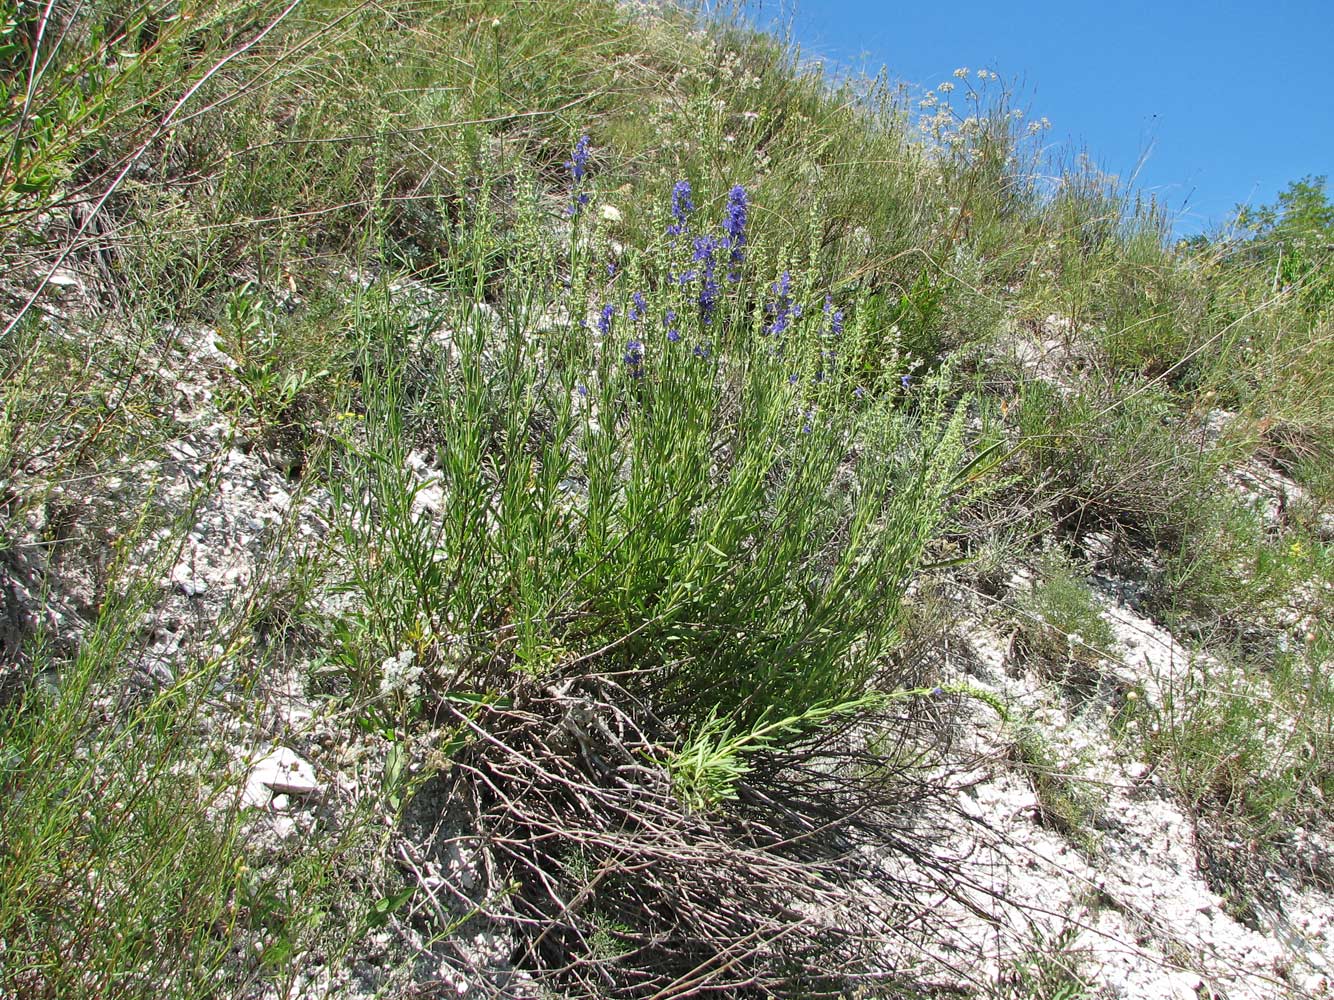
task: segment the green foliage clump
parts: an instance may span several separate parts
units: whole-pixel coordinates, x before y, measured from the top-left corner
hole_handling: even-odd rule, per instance
[[[1255,265],[1272,269],[1274,284],[1286,290],[1291,289],[1303,308],[1311,315],[1317,315],[1334,303],[1334,279],[1329,266],[1334,259],[1334,205],[1326,191],[1326,176],[1309,176],[1290,183],[1279,195],[1276,203],[1255,208],[1240,207],[1237,214],[1237,226],[1252,235],[1245,253]]]
[[[1094,996],[1094,985],[1081,970],[1084,957],[1076,946],[1080,931],[1075,926],[1066,926],[1053,933],[1048,933],[1035,923],[1030,930],[1031,941],[1024,953],[1014,959],[1000,977],[1000,995],[1010,1000],[1082,1000]]]
[[[230,385],[220,396],[219,405],[231,415],[237,426],[271,449],[282,443],[300,444],[316,409],[311,400],[331,373],[326,369],[312,370],[299,354],[303,339],[297,330],[281,328],[273,311],[253,287],[247,285],[233,293],[226,303],[224,320],[214,346],[231,360]]]
[[[126,694],[114,715],[108,712],[108,680],[125,680],[121,664],[137,650],[136,628],[149,607],[146,587],[130,585],[128,597],[106,604],[72,659],[58,659],[38,642],[32,672],[46,679],[0,707],[0,789],[5,804],[0,819],[0,939],[5,943],[0,992],[31,998],[109,995],[132,998],[240,995],[253,976],[285,979],[292,954],[322,948],[336,961],[352,940],[324,918],[336,905],[355,924],[358,893],[347,896],[348,885],[369,889],[365,873],[346,871],[344,858],[364,849],[365,823],[351,812],[341,832],[314,830],[292,863],[274,866],[239,801],[245,774],[221,736],[200,734],[199,720],[214,717],[213,696],[227,655],[191,665],[158,691]]]
[[[1308,855],[1292,834],[1296,829],[1323,822],[1334,785],[1334,691],[1329,683],[1330,631],[1322,627],[1309,633],[1299,647],[1279,654],[1262,676],[1256,673],[1245,656],[1231,656],[1221,663],[1197,659],[1179,681],[1167,687],[1159,704],[1140,698],[1129,701],[1120,721],[1121,736],[1168,781],[1194,820],[1202,873],[1214,891],[1222,895],[1235,918],[1254,925],[1257,901],[1273,898],[1273,873],[1296,865],[1302,881],[1324,888],[1334,885],[1334,873],[1325,859]]]
[[[654,698],[665,710],[702,720],[714,705],[749,720],[857,697],[895,642],[903,587],[942,518],[964,464],[963,409],[946,399],[943,379],[868,388],[858,361],[867,333],[856,296],[828,302],[815,258],[800,271],[763,275],[769,250],[755,235],[732,281],[716,293],[671,279],[691,268],[689,243],[623,259],[609,282],[599,246],[602,221],[574,219],[575,297],[562,294],[541,255],[506,280],[500,312],[453,306],[429,318],[450,340],[422,372],[409,367],[408,331],[390,296],[369,295],[358,318],[364,416],[345,438],[337,494],[345,551],[365,608],[357,662],[372,664],[402,649],[415,649],[447,685],[495,682],[490,672],[502,663],[535,674],[594,658],[657,673]],[[446,501],[441,522],[421,517],[407,459],[414,447],[437,456],[431,479]],[[501,629],[511,636],[500,655],[482,652]],[[550,317],[585,315],[591,295],[597,303],[587,323]]]
[[[1019,604],[1021,615],[1018,626],[1023,648],[1039,664],[1039,672],[1076,686],[1087,686],[1100,676],[1099,661],[1111,654],[1114,635],[1088,585],[1075,566],[1056,548],[1043,553],[1031,590],[1021,596]]]
[[[1038,802],[1038,810],[1041,821],[1068,837],[1086,850],[1093,850],[1097,844],[1094,824],[1099,818],[1101,810],[1094,794],[1086,784],[1057,759],[1049,741],[1034,723],[1023,721],[1014,725],[1011,755],[1015,764],[1030,781]]]

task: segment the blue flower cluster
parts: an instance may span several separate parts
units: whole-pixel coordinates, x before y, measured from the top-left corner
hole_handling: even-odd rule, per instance
[[[703,236],[695,239],[692,260],[701,265],[698,272],[699,286],[698,299],[702,322],[709,323],[715,310],[719,293],[719,287],[715,274],[716,265],[715,254],[720,246],[720,241],[714,236]]]
[[[806,310],[802,304],[794,301],[792,274],[785,270],[769,287],[772,299],[765,304],[768,321],[762,331],[775,338],[771,350],[774,358],[784,357],[785,349],[782,335],[790,330],[794,322],[801,319]],[[819,351],[816,368],[810,379],[816,386],[830,381],[837,374],[841,340],[845,327],[845,315],[843,309],[838,309],[832,295],[826,294],[822,309],[824,320],[821,331],[826,343]],[[797,401],[801,432],[808,434],[813,432],[818,411],[813,407],[806,407],[804,393],[797,393]],[[851,393],[859,401],[865,398],[867,390],[857,385]],[[789,385],[798,387],[802,380],[800,375],[792,373],[787,376]]]
[[[682,273],[676,279],[681,286],[699,282],[697,299],[703,323],[709,323],[714,315],[720,293],[718,271],[722,255],[726,254],[727,274],[729,281],[740,280],[740,266],[744,264],[748,210],[747,195],[744,186],[736,185],[729,192],[720,235],[709,234],[698,236],[692,242],[692,264],[699,265]],[[673,221],[667,228],[667,234],[676,238],[690,234],[690,214],[695,211],[691,186],[687,180],[680,180],[673,187],[671,198],[671,214]]]
[[[564,164],[570,172],[573,181],[577,184],[581,182],[586,175],[591,143],[590,135],[584,134],[577,142],[572,153],[571,159]]]
[[[787,329],[791,321],[800,318],[804,308],[799,304],[793,304],[791,297],[791,275],[785,270],[771,286],[771,292],[776,298],[767,304],[767,311],[773,318],[770,324],[764,328],[769,335],[779,336]]]
[[[697,211],[690,182],[682,179],[671,188],[670,221],[666,230],[679,254],[688,249],[691,258],[685,270],[669,279],[683,289],[689,286],[702,324],[711,324],[722,298],[721,276],[725,273],[728,281],[739,281],[747,256],[750,207],[746,189],[738,184],[729,189],[719,229],[711,233],[692,232],[692,216]],[[773,298],[766,303],[765,333],[775,337],[774,352],[783,353],[779,338],[804,316],[805,307],[794,299],[792,273],[785,271],[769,286]],[[627,334],[622,360],[632,378],[642,378],[646,375],[647,355],[643,323],[648,319],[652,307],[644,290],[632,291],[625,314],[639,329]],[[575,187],[570,214],[576,214],[589,198],[581,189],[587,179],[590,147],[589,136],[582,136],[566,164]],[[823,335],[838,340],[844,332],[845,314],[827,294],[823,304]],[[836,370],[838,352],[833,344],[822,349],[813,379],[816,384],[826,382]],[[674,345],[684,338],[675,310],[665,309],[662,319],[666,342]],[[612,336],[617,306],[607,302],[596,317],[596,330],[603,336]],[[802,403],[800,427],[804,433],[812,433],[817,410]],[[693,357],[707,360],[713,351],[710,342],[701,342],[692,347]],[[618,269],[608,264],[608,278],[617,279]],[[857,386],[853,394],[862,400],[866,390]],[[788,379],[795,387],[802,380],[794,373]]]
[[[641,379],[644,375],[643,365],[644,361],[644,346],[642,342],[636,339],[631,339],[627,343],[623,359],[632,377]]]
[[[679,236],[685,233],[688,227],[688,217],[695,209],[692,197],[691,187],[688,181],[680,180],[674,185],[671,198],[671,212],[674,222],[667,230],[668,235]]]
[[[844,314],[842,310],[836,310],[833,303],[832,296],[826,295],[824,307],[824,314],[830,318],[829,332],[833,337],[841,336],[843,331],[844,319]]]
[[[591,141],[590,135],[584,134],[577,142],[572,152],[571,159],[563,164],[568,170],[574,185],[571,203],[566,210],[567,216],[573,217],[585,206],[589,203],[590,197],[589,193],[580,189],[587,175]]]
[[[746,189],[740,184],[729,189],[719,231],[696,235],[691,234],[691,218],[696,209],[690,182],[683,179],[673,184],[670,206],[671,222],[665,230],[679,248],[681,237],[689,237],[690,267],[670,279],[682,287],[693,286],[701,323],[711,324],[721,298],[720,274],[725,273],[729,282],[740,281],[748,246],[749,200]],[[768,319],[763,332],[777,338],[773,349],[780,357],[784,350],[777,339],[804,315],[804,306],[793,298],[792,275],[786,270],[769,286],[773,298],[765,304]],[[591,199],[585,188],[589,175],[591,136],[581,135],[565,164],[572,182],[571,201],[566,213],[573,218]],[[641,378],[645,375],[646,351],[641,332],[627,340],[622,359],[632,377]],[[825,295],[823,306],[825,336],[838,340],[844,332],[845,313],[836,307],[832,295]],[[630,322],[640,326],[648,317],[651,307],[643,290],[633,291],[626,313]],[[837,350],[822,349],[813,379],[816,384],[825,382],[837,368]],[[607,302],[596,319],[596,329],[603,337],[611,337],[618,306]],[[662,320],[667,342],[675,344],[683,339],[676,311],[667,308]],[[811,434],[816,410],[803,408],[801,430]],[[711,345],[705,341],[692,347],[693,357],[704,359],[711,357]],[[616,279],[619,271],[614,263],[606,264],[608,279]],[[867,391],[861,385],[852,390],[855,399],[862,400]],[[907,390],[912,376],[904,374],[900,383]],[[789,382],[795,386],[801,381],[798,375],[789,375]],[[582,385],[577,388],[582,396],[588,389]]]
[[[729,252],[729,280],[736,281],[740,279],[739,268],[744,261],[744,250],[746,243],[747,207],[747,195],[743,186],[737,185],[730,190],[723,223],[723,229],[726,234],[725,242]]]

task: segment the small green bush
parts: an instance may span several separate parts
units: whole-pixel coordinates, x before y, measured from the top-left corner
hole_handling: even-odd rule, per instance
[[[1018,632],[1022,647],[1036,663],[1039,673],[1075,686],[1086,687],[1096,682],[1100,674],[1100,661],[1112,653],[1114,635],[1084,577],[1059,549],[1051,548],[1042,554],[1032,588],[1019,597]]]

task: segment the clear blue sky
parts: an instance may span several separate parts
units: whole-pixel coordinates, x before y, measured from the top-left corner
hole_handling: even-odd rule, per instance
[[[886,65],[892,77],[924,90],[950,78],[956,67],[992,69],[1016,89],[1019,106],[1052,122],[1047,142],[1084,148],[1101,169],[1128,179],[1140,163],[1137,186],[1155,193],[1174,215],[1177,235],[1190,235],[1226,221],[1237,203],[1268,204],[1289,181],[1313,174],[1334,176],[1334,0],[1058,0],[955,0],[951,3],[831,0],[752,0],[748,8],[759,25],[791,29],[804,54],[872,73]]]

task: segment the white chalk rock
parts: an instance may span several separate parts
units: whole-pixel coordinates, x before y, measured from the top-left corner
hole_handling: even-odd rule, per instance
[[[206,593],[209,587],[208,581],[201,576],[194,575],[190,566],[185,563],[181,563],[172,570],[170,577],[171,581],[180,592],[189,598],[196,598]]]
[[[269,805],[275,795],[295,797],[305,797],[319,794],[322,790],[311,765],[288,747],[278,746],[253,764],[249,771],[243,796],[245,805],[261,808]]]

